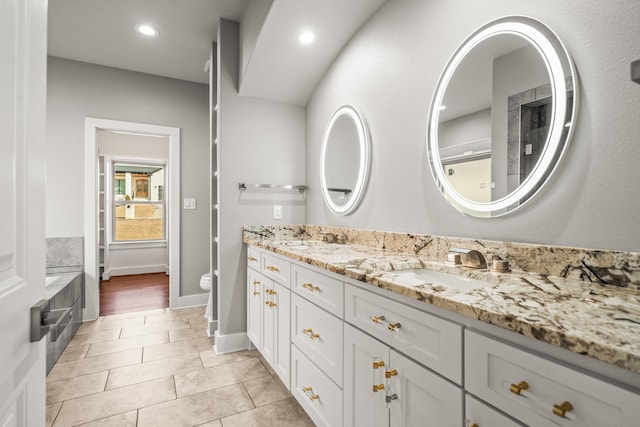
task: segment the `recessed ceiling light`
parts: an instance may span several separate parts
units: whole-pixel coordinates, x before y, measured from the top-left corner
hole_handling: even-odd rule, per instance
[[[299,37],[299,39],[300,43],[305,44],[310,44],[315,40],[315,36],[312,32],[308,31],[304,31],[306,32],[301,33]]]
[[[146,36],[150,37],[154,37],[158,35],[159,31],[154,27],[150,25],[146,24],[140,24],[136,25],[136,30],[140,33]]]

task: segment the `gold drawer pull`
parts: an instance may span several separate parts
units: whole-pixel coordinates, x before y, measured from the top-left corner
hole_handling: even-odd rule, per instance
[[[384,384],[379,384],[377,385],[373,385],[373,392],[377,392],[381,390],[384,390]]]
[[[379,323],[384,320],[385,320],[385,316],[382,315],[378,316],[373,316],[369,318],[375,323]]]
[[[260,292],[258,291],[254,291],[253,294],[255,296],[260,295]]]
[[[554,404],[553,407],[552,412],[556,415],[564,418],[567,412],[571,411],[573,408],[572,404],[569,402],[565,401],[559,405]]]
[[[312,328],[308,328],[302,330],[303,333],[309,336],[310,339],[316,339],[320,338],[320,335],[317,333],[314,334]]]
[[[394,376],[398,375],[398,374],[397,370],[393,369],[394,370],[386,371],[385,374],[385,378],[390,378]]]
[[[273,307],[277,306],[277,304],[273,302],[270,301],[265,304],[269,306],[269,307]]]
[[[255,257],[251,256],[250,255],[247,259],[249,260],[247,261],[254,262],[258,260]]]
[[[272,266],[266,266],[266,270],[267,269],[273,272],[278,272],[280,271],[278,267]]]
[[[382,360],[378,362],[373,362],[373,369],[377,369],[385,366],[385,362]]]
[[[318,399],[319,399],[319,395],[313,393],[313,391],[312,387],[303,387],[302,390],[310,399],[312,401]]]
[[[523,390],[527,390],[529,387],[528,383],[526,381],[522,381],[517,384],[511,384],[510,389],[511,392],[517,395],[520,395]]]
[[[316,291],[320,291],[320,288],[316,286],[315,285],[314,287],[312,283],[304,283],[302,286],[302,287],[307,289],[311,291],[311,292]]]
[[[467,427],[478,427],[480,426],[476,423],[472,423]]]
[[[255,285],[259,285],[260,283],[261,282],[257,280],[253,280],[253,284]]]
[[[399,323],[393,323],[388,325],[388,329],[392,331],[396,331],[401,328],[401,324]]]
[[[277,293],[278,292],[272,289],[267,289],[266,292],[267,294],[272,295],[276,295]]]

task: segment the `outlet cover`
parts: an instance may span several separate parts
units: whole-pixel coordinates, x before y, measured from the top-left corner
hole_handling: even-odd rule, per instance
[[[196,199],[194,198],[184,198],[183,205],[183,209],[188,210],[195,210],[196,208]]]
[[[273,205],[273,219],[274,219],[278,220],[283,219],[283,210],[282,205]]]

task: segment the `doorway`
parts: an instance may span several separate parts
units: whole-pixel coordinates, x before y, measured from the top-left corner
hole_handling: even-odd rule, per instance
[[[102,119],[85,118],[85,209],[85,273],[86,307],[83,312],[85,320],[96,319],[100,313],[100,285],[101,271],[104,267],[108,251],[106,236],[110,236],[112,228],[105,215],[107,204],[114,202],[103,197],[114,191],[113,187],[120,185],[115,180],[111,181],[103,165],[111,163],[100,162],[98,146],[99,141],[98,134],[103,131],[168,138],[168,155],[166,161],[165,179],[166,185],[162,185],[160,191],[166,208],[165,217],[165,242],[136,242],[137,248],[161,248],[164,243],[168,255],[165,269],[169,279],[169,308],[177,308],[180,285],[180,210],[179,198],[180,178],[180,132],[178,128]],[[154,192],[149,177],[138,177],[133,179],[131,187],[134,193],[138,193],[139,198]],[[129,241],[125,245],[133,245]]]

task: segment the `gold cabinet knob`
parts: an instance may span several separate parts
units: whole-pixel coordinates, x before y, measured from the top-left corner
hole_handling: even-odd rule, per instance
[[[528,383],[526,381],[522,381],[517,384],[511,384],[510,388],[509,390],[513,393],[517,395],[520,395],[523,390],[527,390],[529,387]]]
[[[386,378],[390,378],[394,376],[397,376],[398,374],[397,370],[393,369],[385,372],[385,376]]]
[[[382,359],[381,361],[375,362],[373,362],[373,369],[377,369],[385,366],[385,363]]]
[[[372,316],[371,319],[374,323],[379,323],[384,320],[385,320],[385,316],[381,315],[379,316]]]
[[[566,413],[574,409],[571,403],[567,401],[565,401],[558,405],[556,404],[553,405],[552,412],[556,415],[560,417],[565,417]]]
[[[377,392],[381,390],[384,390],[384,384],[379,384],[377,385],[373,385],[373,392]]]
[[[273,272],[278,272],[280,271],[278,267],[274,266],[266,266],[266,270],[267,269]]]
[[[303,387],[302,390],[310,399],[312,401],[318,399],[319,399],[319,395],[313,393],[313,391],[312,387],[308,386],[310,387]]]
[[[247,259],[249,260],[247,261],[253,262],[258,260],[255,257],[251,256],[250,255]]]
[[[467,427],[478,427],[480,426],[476,423],[472,423]]]

